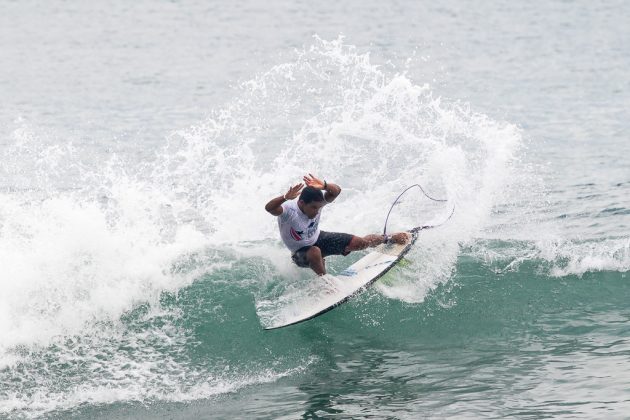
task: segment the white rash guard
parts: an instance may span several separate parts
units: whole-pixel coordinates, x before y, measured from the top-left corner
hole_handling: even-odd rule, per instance
[[[317,240],[320,234],[319,223],[321,210],[314,219],[309,219],[299,208],[296,199],[282,203],[283,212],[278,218],[278,225],[280,230],[281,238],[292,254],[302,247],[313,245]]]

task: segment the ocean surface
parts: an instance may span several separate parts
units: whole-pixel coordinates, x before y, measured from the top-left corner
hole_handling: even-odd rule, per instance
[[[630,6],[626,1],[294,1],[129,1],[89,2],[0,0],[0,419],[423,418],[630,418]],[[300,180],[306,172],[339,184],[343,190],[336,202],[322,210],[322,229],[364,235],[381,231],[389,206],[405,187],[417,183],[447,203],[436,203],[411,190],[391,214],[389,228],[394,231],[445,219],[453,205],[456,211],[446,225],[423,232],[407,260],[362,295],[319,318],[285,329],[266,331],[288,296],[312,291],[318,280],[294,266],[280,241],[275,219],[263,210],[266,202]],[[327,259],[330,273],[338,273],[365,253]]]

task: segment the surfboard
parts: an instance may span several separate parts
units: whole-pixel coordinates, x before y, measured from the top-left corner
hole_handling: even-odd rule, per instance
[[[327,275],[315,279],[323,283],[319,289],[323,291],[320,296],[306,296],[302,301],[294,302],[280,314],[274,317],[271,324],[264,327],[265,330],[272,330],[297,324],[315,318],[329,311],[346,302],[360,293],[379,279],[395,266],[409,251],[417,238],[419,228],[410,231],[410,239],[405,244],[383,244],[375,248],[369,253],[346,269],[335,276]]]

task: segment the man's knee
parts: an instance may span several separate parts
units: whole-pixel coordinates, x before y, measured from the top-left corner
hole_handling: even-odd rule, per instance
[[[369,242],[366,238],[362,237],[355,236],[353,239],[356,239],[355,245],[359,248],[366,248],[369,246]]]
[[[308,249],[306,256],[307,254],[307,259],[310,261],[317,260],[322,258],[322,254],[320,248],[316,246],[313,246]]]
[[[367,248],[368,244],[368,243],[364,238],[357,236],[352,236],[352,238],[348,245],[346,246],[345,251],[349,253],[349,252],[353,251],[360,250]]]

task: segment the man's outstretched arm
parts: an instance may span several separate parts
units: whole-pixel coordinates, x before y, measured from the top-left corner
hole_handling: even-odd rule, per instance
[[[282,204],[283,203],[288,200],[291,200],[297,197],[304,185],[300,183],[290,188],[288,192],[281,196],[274,198],[267,203],[265,207],[266,211],[275,216],[281,215],[283,211]]]
[[[303,179],[306,185],[315,188],[325,191],[324,198],[326,202],[330,203],[335,200],[340,193],[342,189],[337,185],[332,183],[328,183],[320,180],[311,174],[307,174],[309,175],[304,177]]]

